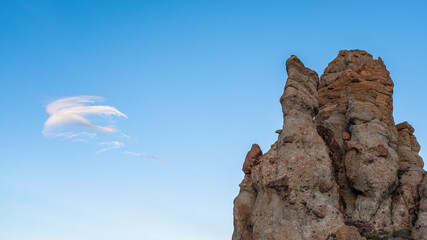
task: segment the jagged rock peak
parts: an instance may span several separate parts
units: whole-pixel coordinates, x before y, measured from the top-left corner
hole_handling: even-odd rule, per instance
[[[418,154],[420,147],[414,134],[414,129],[407,121],[396,125],[393,118],[393,82],[381,58],[375,60],[367,51],[357,50],[341,50],[338,55],[327,67],[319,80],[317,73],[306,67],[294,54],[285,62],[288,75],[283,94],[280,99],[283,113],[283,128],[277,131],[278,139],[264,155],[258,145],[254,144],[245,159],[243,169],[245,176],[240,186],[240,192],[234,201],[234,227],[233,240],[338,239],[356,239],[389,237],[387,239],[427,239],[427,179],[423,166],[423,160]]]

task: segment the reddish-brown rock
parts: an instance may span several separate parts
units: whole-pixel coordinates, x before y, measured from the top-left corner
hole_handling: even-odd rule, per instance
[[[339,228],[336,234],[336,239],[339,240],[362,240],[362,238],[356,227],[352,226],[343,225],[343,226]]]
[[[251,172],[252,167],[258,164],[259,164],[260,158],[262,156],[262,152],[258,144],[253,144],[251,150],[248,152],[243,165],[243,169],[242,169],[245,174],[250,174]]]
[[[342,135],[342,139],[345,140],[349,140],[351,137],[349,133],[347,132],[343,132]]]

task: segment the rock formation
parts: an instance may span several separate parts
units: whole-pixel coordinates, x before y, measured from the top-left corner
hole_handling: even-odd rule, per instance
[[[393,117],[393,82],[381,58],[375,60],[369,53],[359,50],[343,51],[328,65],[320,79],[315,72],[305,67],[296,56],[291,56],[286,63],[288,77],[281,100],[283,115],[283,128],[277,131],[278,139],[264,155],[258,145],[254,144],[246,157],[243,167],[245,176],[240,186],[240,192],[234,201],[234,227],[233,240],[362,239],[427,239],[427,179],[421,158],[418,154],[420,147],[414,135],[414,128],[406,122],[395,125]]]

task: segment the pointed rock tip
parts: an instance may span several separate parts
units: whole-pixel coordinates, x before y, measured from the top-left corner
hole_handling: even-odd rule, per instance
[[[303,72],[307,74],[318,76],[316,72],[309,68],[305,67],[305,66],[299,58],[295,55],[292,55],[287,59],[286,64],[286,69],[289,76],[290,69],[295,69],[300,72]]]
[[[292,55],[287,59],[286,63],[286,67],[287,67],[292,64],[296,64],[301,65],[304,67],[304,65],[299,58],[295,55]]]
[[[252,167],[260,163],[260,158],[263,154],[258,144],[253,144],[250,150],[247,154],[242,169],[245,174],[250,174],[251,172]]]
[[[411,132],[409,133],[412,133],[416,130],[406,121],[403,122],[398,124],[397,123],[396,127],[398,131],[405,129],[407,129]]]
[[[255,151],[263,153],[262,152],[262,151],[259,145],[255,143],[253,144],[252,144],[250,152],[251,151]]]

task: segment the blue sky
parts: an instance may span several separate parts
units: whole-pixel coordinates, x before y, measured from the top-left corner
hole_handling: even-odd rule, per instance
[[[426,158],[427,134],[426,116],[427,88],[427,28],[426,3],[421,1],[254,1],[1,1],[0,5],[0,104],[2,111],[0,122],[1,133],[0,182],[0,239],[9,240],[115,240],[119,239],[132,240],[207,240],[230,239],[232,231],[232,203],[243,175],[241,168],[244,158],[252,143],[258,143],[265,152],[277,138],[275,130],[282,127],[282,115],[279,101],[286,79],[285,60],[294,53],[309,67],[321,74],[340,49],[363,49],[384,60],[395,83],[394,106],[396,123],[406,120],[413,125],[422,148],[421,155]],[[112,106],[126,116],[96,117],[89,119],[93,124],[109,124],[118,130],[112,134],[100,132],[87,143],[61,137],[45,137],[42,132],[49,115],[45,108],[51,101],[74,96],[98,96],[104,99],[91,105]],[[122,142],[120,147],[99,152],[104,147],[101,142]],[[147,156],[161,159],[165,164],[158,162]]]

